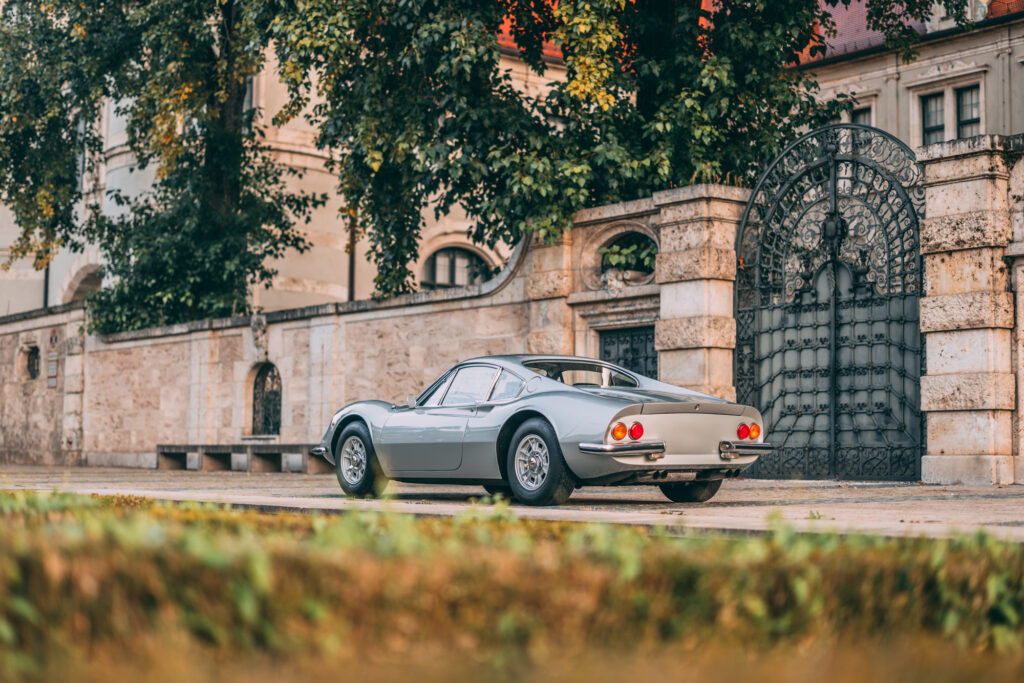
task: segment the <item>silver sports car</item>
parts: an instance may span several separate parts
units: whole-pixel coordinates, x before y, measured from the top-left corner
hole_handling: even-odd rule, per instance
[[[350,496],[372,496],[381,492],[388,481],[479,484],[492,493],[503,492],[528,505],[564,504],[575,488],[584,485],[657,485],[671,501],[704,502],[717,492],[724,478],[736,476],[773,447],[763,442],[764,424],[758,410],[644,377],[609,363],[581,357],[519,355],[476,358],[453,366],[418,396],[409,395],[406,406],[379,401],[359,401],[337,411],[314,454],[334,463],[341,488]]]

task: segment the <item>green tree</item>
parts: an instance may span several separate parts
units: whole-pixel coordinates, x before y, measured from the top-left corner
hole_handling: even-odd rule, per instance
[[[750,182],[762,160],[775,154],[802,129],[826,122],[850,104],[846,98],[819,104],[813,72],[791,68],[801,54],[820,55],[835,26],[818,0],[713,0],[706,11],[698,0],[404,0],[288,0],[272,25],[282,72],[294,99],[277,121],[295,116],[318,94],[309,117],[319,130],[318,145],[335,152],[335,168],[356,228],[367,233],[378,269],[377,291],[384,296],[410,291],[415,285],[408,265],[417,254],[423,209],[432,203],[439,215],[459,206],[475,222],[471,237],[483,243],[514,242],[527,233],[553,239],[569,227],[572,214],[580,208],[644,196],[656,190],[703,181]],[[568,76],[537,99],[516,90],[500,63],[499,30],[506,18],[525,65],[539,76],[546,73],[545,43],[559,45]],[[928,19],[936,8],[930,0],[869,0],[870,26],[885,31],[892,45],[910,56],[915,35],[906,21]],[[946,11],[964,25],[966,0],[945,0]],[[850,0],[825,0],[833,6]]]
[[[91,324],[101,331],[121,330],[247,312],[249,286],[269,283],[275,273],[270,262],[289,248],[301,250],[307,246],[295,224],[326,198],[286,190],[286,169],[274,161],[262,144],[259,110],[246,106],[247,81],[263,68],[273,19],[263,2],[244,0],[6,0],[0,20],[0,193],[22,231],[10,258],[32,256],[41,268],[61,246],[79,248],[88,241],[101,244],[111,282],[91,299]],[[105,151],[98,126],[104,102],[112,102],[127,121],[128,143],[140,167],[155,167],[156,183],[140,196],[111,195],[116,211],[100,212],[102,198],[88,192],[86,182]]]

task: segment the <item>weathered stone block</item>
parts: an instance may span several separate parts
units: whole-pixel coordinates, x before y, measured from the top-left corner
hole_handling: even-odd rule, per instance
[[[572,350],[566,335],[560,331],[540,331],[531,333],[527,336],[525,353],[542,354],[571,354]]]
[[[734,249],[737,226],[736,220],[727,220],[715,218],[701,218],[688,221],[667,222],[663,213],[661,226],[659,234],[661,251],[670,252],[709,247],[721,249]]]
[[[735,252],[730,249],[719,249],[707,248],[670,252],[662,252],[657,255],[656,264],[656,281],[660,283],[704,279],[735,280],[736,259]]]
[[[655,348],[659,350],[705,348],[734,348],[736,337],[736,325],[734,317],[716,316],[696,316],[684,318],[664,319],[656,321],[655,334]]]
[[[1012,412],[1004,410],[980,410],[973,411],[927,412],[927,454],[935,456],[979,455],[1012,455]]]
[[[969,212],[1007,212],[1009,208],[1007,197],[1007,183],[1005,177],[988,175],[960,178],[954,182],[925,186],[926,216],[936,218],[944,216],[959,215]]]
[[[920,300],[920,325],[922,331],[927,332],[950,330],[964,330],[984,328],[1013,328],[1014,316],[1012,293],[1008,292],[981,291],[926,297]]]
[[[921,378],[921,409],[927,411],[992,410],[1012,410],[1015,406],[1015,376],[1011,373],[970,373],[943,375],[926,375]]]
[[[1009,279],[1009,272],[1003,257],[1003,248],[979,248],[927,254],[923,257],[925,273],[926,295],[930,296],[977,291],[1004,291],[1008,289]]]
[[[1009,212],[1005,210],[997,211],[985,211],[981,210],[951,215],[924,218],[921,222],[920,248],[923,255],[943,251],[987,247],[1005,246],[1009,243],[1011,235],[1011,226]]]
[[[559,297],[566,297],[571,292],[572,276],[571,271],[559,270],[552,270],[529,274],[527,281],[527,298],[534,300],[538,300]]]
[[[1011,332],[1005,329],[976,329],[957,331],[933,332],[927,333],[926,348],[927,367],[929,374],[979,373],[1008,372],[1010,368]]]
[[[682,318],[701,315],[724,316],[732,317],[733,313],[733,283],[725,280],[690,280],[690,281],[667,283],[660,287],[660,315],[661,319]]]
[[[1014,483],[1014,458],[1010,456],[986,455],[957,455],[955,456],[926,456],[922,458],[922,482],[930,484],[961,485],[1001,485]]]
[[[659,351],[659,380],[685,387],[733,387],[733,352],[727,349],[708,348],[704,349],[665,350]]]

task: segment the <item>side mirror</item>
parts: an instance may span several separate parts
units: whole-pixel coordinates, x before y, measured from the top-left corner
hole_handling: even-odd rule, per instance
[[[407,397],[407,406],[410,408],[416,408],[416,396],[410,393]]]

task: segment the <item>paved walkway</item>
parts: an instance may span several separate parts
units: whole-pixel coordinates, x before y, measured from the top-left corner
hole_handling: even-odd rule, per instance
[[[676,504],[668,502],[655,487],[610,488],[594,487],[577,490],[567,505],[549,508],[511,507],[518,516],[553,520],[586,521],[737,531],[761,531],[770,524],[769,515],[777,515],[800,530],[833,530],[907,536],[944,536],[984,529],[996,536],[1024,542],[1024,486],[990,487],[937,486],[914,484],[812,482],[735,480],[726,482],[714,500],[703,504]],[[398,512],[444,516],[463,513],[485,493],[479,487],[389,484],[386,500],[368,501],[345,499],[333,475],[263,474],[138,470],[106,468],[53,468],[0,465],[0,488],[54,490],[102,494],[131,494],[172,501],[187,500],[236,504],[272,510],[335,511],[353,509],[389,509]]]

